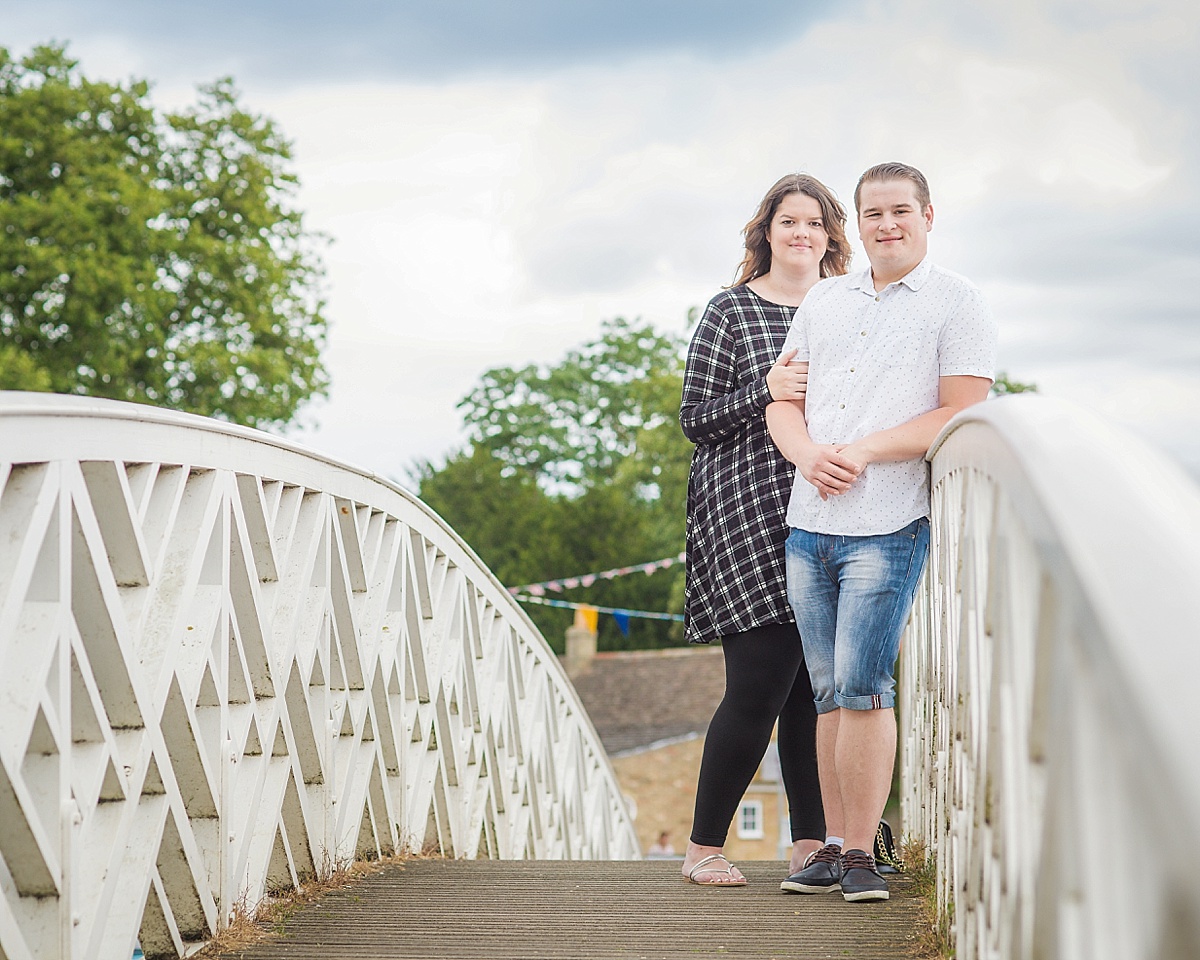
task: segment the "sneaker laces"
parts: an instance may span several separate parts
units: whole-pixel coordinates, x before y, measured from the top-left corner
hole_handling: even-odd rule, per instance
[[[837,864],[841,856],[841,849],[838,845],[829,844],[824,846],[819,850],[812,854],[805,863],[805,867],[819,862],[833,865]]]
[[[865,869],[873,873],[877,873],[876,865],[874,857],[860,850],[850,850],[842,855],[843,871],[848,871],[856,868]]]

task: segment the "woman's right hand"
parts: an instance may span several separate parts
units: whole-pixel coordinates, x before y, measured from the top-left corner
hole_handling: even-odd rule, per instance
[[[785,350],[767,372],[766,378],[769,391],[773,401],[792,400],[803,400],[807,394],[808,362],[792,363],[792,359],[797,353],[797,349]]]

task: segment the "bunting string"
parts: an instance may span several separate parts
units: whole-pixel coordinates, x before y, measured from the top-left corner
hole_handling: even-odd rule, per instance
[[[632,617],[683,622],[684,617],[680,614],[674,614],[598,606],[593,604],[574,602],[530,595],[518,595],[514,598],[519,602],[536,604],[554,607],[572,609],[594,610],[598,612],[610,614],[616,617]]]
[[[512,595],[527,594],[533,597],[543,597],[547,591],[558,592],[579,587],[590,587],[599,580],[609,580],[634,573],[640,572],[650,575],[659,570],[684,562],[685,554],[681,552],[676,556],[634,565],[621,567],[594,573],[512,587],[507,588]]]

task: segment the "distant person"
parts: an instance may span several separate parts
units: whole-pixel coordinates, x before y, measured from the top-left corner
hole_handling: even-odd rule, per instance
[[[805,395],[806,367],[790,363],[782,348],[795,310],[819,279],[845,274],[850,258],[843,207],[823,184],[806,174],[785,175],[771,187],[743,232],[745,253],[734,284],[711,299],[692,337],[686,362],[680,416],[683,432],[696,446],[692,458],[687,501],[685,631],[689,643],[722,642],[727,690],[708,727],[699,777],[693,827],[682,865],[683,876],[695,883],[718,886],[744,886],[745,876],[722,855],[734,814],[768,746],[777,719],[780,763],[789,805],[792,845],[790,873],[822,847],[825,834],[817,775],[813,695],[786,589],[784,546],[787,534],[785,511],[794,471],[769,438],[764,415],[771,401],[799,400]]]
[[[675,856],[675,850],[669,839],[670,836],[668,831],[662,831],[655,843],[651,845],[648,851],[648,857],[669,858]]]
[[[955,413],[986,398],[994,373],[997,329],[979,291],[968,281],[933,264],[926,256],[934,215],[926,178],[912,166],[887,162],[864,172],[854,193],[859,230],[870,268],[817,284],[797,313],[785,346],[809,365],[806,397],[773,402],[765,412],[771,435],[796,470],[788,511],[787,583],[818,711],[817,746],[828,837],[810,864],[783,881],[784,890],[810,894],[840,890],[847,901],[887,900],[890,892],[870,852],[890,789],[896,748],[893,673],[900,642],[928,550],[930,494],[926,454],[937,433]]]

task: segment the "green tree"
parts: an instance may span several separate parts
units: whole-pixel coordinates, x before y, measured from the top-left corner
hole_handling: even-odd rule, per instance
[[[504,583],[514,585],[558,579],[674,556],[683,550],[686,493],[692,449],[677,424],[686,338],[618,318],[604,323],[599,338],[570,351],[559,363],[488,370],[461,404],[470,442],[439,467],[426,463],[418,471],[420,495],[462,535]],[[680,613],[683,601],[683,567],[674,566],[648,576],[636,574],[552,594],[555,598],[620,608]],[[635,618],[626,637],[609,617],[600,617],[600,645],[605,649],[665,646],[682,642],[680,625]],[[574,613],[567,610],[528,605],[530,615],[557,650]],[[1037,388],[999,375],[995,392],[1014,393]]]
[[[503,583],[514,585],[553,578],[555,557],[546,556],[546,545],[551,539],[551,512],[554,502],[527,473],[506,473],[502,464],[486,450],[466,448],[453,453],[442,466],[436,468],[427,462],[418,466],[417,475],[422,500],[447,520]]]
[[[646,432],[677,421],[685,343],[680,337],[655,331],[651,326],[616,318],[603,324],[600,338],[570,351],[559,364],[487,370],[478,386],[460,403],[470,440],[476,446],[489,450],[510,472],[520,469],[532,472],[545,488],[576,495],[598,484],[611,481],[637,451],[637,440]]]
[[[34,358],[9,344],[0,342],[0,390],[14,390],[44,392],[51,390],[51,381],[48,372],[39,366]]]
[[[571,351],[558,364],[492,369],[460,404],[468,427],[469,447],[451,455],[443,466],[422,465],[418,476],[421,497],[454,527],[506,584],[517,585],[567,577],[674,556],[683,550],[684,506],[691,448],[677,422],[685,344],[681,337],[618,318],[604,323],[599,338]],[[682,610],[681,566],[648,575],[636,574],[561,593],[561,599],[622,608],[674,612]],[[607,649],[660,646],[678,642],[682,633],[665,621],[634,619],[627,637],[606,617],[601,618],[600,644]],[[559,645],[572,612],[531,605],[528,612],[553,645]]]
[[[1037,392],[1037,386],[1033,383],[1018,381],[1009,377],[1006,372],[998,372],[990,392],[994,396],[1001,396],[1027,392]]]
[[[304,401],[327,390],[327,377],[319,355],[326,335],[321,290],[323,270],[315,243],[292,204],[296,187],[289,144],[270,120],[243,110],[231,79],[201,87],[197,106],[179,113],[161,113],[151,105],[147,83],[114,84],[86,79],[62,47],[46,46],[17,61],[0,47],[0,381],[7,386],[143,401],[262,427],[286,423]]]

